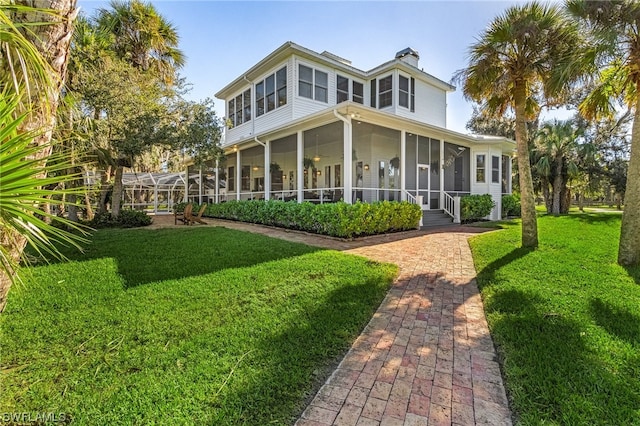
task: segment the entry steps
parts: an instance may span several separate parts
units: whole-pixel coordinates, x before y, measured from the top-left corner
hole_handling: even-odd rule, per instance
[[[445,226],[453,224],[453,219],[441,209],[436,209],[432,210],[427,210],[423,211],[423,219],[422,228],[433,227]]]

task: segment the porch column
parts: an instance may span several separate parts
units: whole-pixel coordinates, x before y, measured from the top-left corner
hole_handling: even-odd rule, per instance
[[[440,159],[438,167],[440,167],[439,173],[440,181],[440,192],[439,196],[440,200],[439,202],[439,206],[444,206],[444,193],[445,189],[444,184],[445,180],[444,165],[444,139],[440,139]]]
[[[240,200],[240,192],[242,175],[241,170],[241,151],[239,148],[236,154],[236,200]]]
[[[297,164],[296,168],[297,172],[297,199],[298,203],[303,202],[304,198],[303,188],[304,186],[304,174],[303,170],[304,154],[304,144],[303,133],[301,130],[297,132]]]
[[[203,188],[203,181],[202,166],[200,166],[198,175],[199,177],[199,190],[198,199],[199,203],[197,204],[202,204]]]
[[[265,172],[264,181],[264,199],[268,201],[270,199],[271,185],[271,179],[270,166],[271,162],[270,147],[270,141],[266,140],[264,148],[264,168]]]
[[[344,179],[343,178],[344,186],[344,201],[349,204],[353,204],[353,196],[352,192],[353,184],[353,167],[352,154],[353,150],[352,135],[352,123],[350,119],[345,119],[343,122],[343,149],[344,165],[343,169]]]
[[[406,131],[402,129],[401,134],[400,161],[400,178],[401,200],[406,202],[406,196],[405,192],[406,188]]]
[[[219,202],[219,158],[216,158],[215,163],[215,197],[214,199],[216,204],[220,203]]]
[[[189,201],[188,197],[189,193],[189,168],[187,165],[185,171],[184,187],[183,202],[188,203]]]

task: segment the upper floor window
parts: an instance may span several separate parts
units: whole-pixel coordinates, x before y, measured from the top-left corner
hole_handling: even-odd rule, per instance
[[[287,68],[285,66],[273,74],[268,75],[265,79],[257,83],[256,84],[256,117],[260,116],[277,108],[287,104]]]
[[[336,94],[336,103],[340,103],[349,100],[349,79],[343,76],[337,75]]]
[[[340,103],[349,100],[349,93],[350,95],[349,86],[349,78],[337,75],[336,80],[336,103]],[[351,100],[358,103],[363,104],[364,102],[364,84],[359,82],[351,80]]]
[[[409,108],[409,78],[405,77],[401,75],[399,78],[399,95],[398,102],[399,106],[406,107],[404,108]]]
[[[229,101],[228,106],[228,111],[229,127],[232,128],[251,120],[251,89],[248,89]]]
[[[409,78],[401,75],[399,77],[399,91],[398,105],[404,107],[409,108],[411,112],[415,112],[415,80],[413,77]]]
[[[324,72],[299,64],[299,96],[323,102],[328,102],[328,74]]]
[[[378,80],[378,108],[383,108],[392,105],[393,97],[393,84],[392,75],[390,75],[385,77]]]
[[[364,104],[364,86],[361,82],[352,81],[352,101],[357,103]]]

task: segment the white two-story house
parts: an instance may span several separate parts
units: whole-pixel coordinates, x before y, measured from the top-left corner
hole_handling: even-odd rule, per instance
[[[356,68],[347,60],[328,52],[318,53],[288,41],[215,94],[225,102],[227,127],[222,145],[226,159],[218,166],[226,187],[223,193],[216,192],[216,202],[231,199],[278,199],[316,202],[402,200],[421,203],[424,210],[444,209],[453,214],[455,196],[466,194],[491,194],[496,204],[490,219],[500,219],[501,194],[511,192],[511,157],[516,143],[506,138],[468,135],[446,129],[447,94],[456,88],[419,68],[419,54],[411,49],[401,50],[393,59],[367,71]]]

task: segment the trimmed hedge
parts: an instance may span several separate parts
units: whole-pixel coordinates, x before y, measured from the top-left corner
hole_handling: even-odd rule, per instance
[[[130,228],[148,226],[154,220],[143,211],[128,209],[122,209],[117,217],[113,216],[111,213],[107,212],[100,214],[96,214],[92,220],[87,223],[90,227],[97,229],[104,228]]]
[[[490,194],[484,194],[482,195],[469,195],[461,197],[461,208],[460,212],[461,216],[461,220],[463,223],[470,222],[482,219],[490,214],[495,204]]]
[[[503,195],[502,198],[502,217],[513,216],[521,216],[521,209],[520,200],[519,196],[515,195]]]
[[[224,203],[208,205],[204,215],[208,217],[227,219],[279,227],[344,238],[379,234],[413,229],[417,229],[422,212],[420,206],[404,202],[388,202],[364,203],[348,204],[343,202],[320,204],[313,204],[308,202],[298,203],[294,201],[287,202],[274,200],[264,201],[229,201]]]

